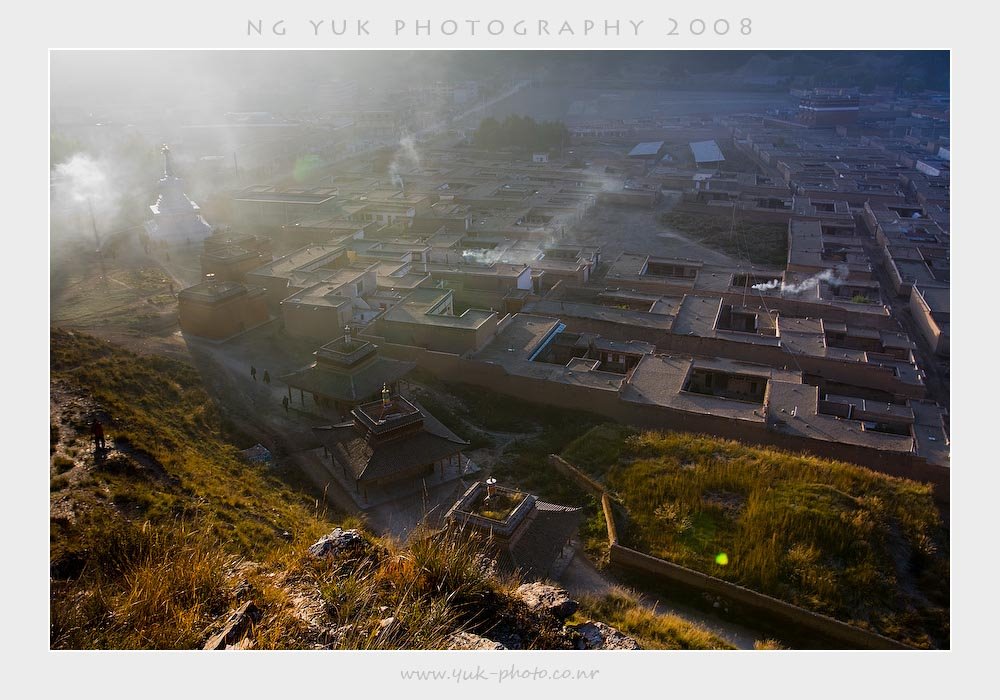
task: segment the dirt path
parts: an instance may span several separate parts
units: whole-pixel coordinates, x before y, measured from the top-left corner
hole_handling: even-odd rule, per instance
[[[92,254],[78,246],[53,252],[50,317],[53,325],[87,332],[143,354],[158,354],[180,359],[188,359],[186,347],[178,330],[176,292],[183,286],[153,255],[147,254],[132,237],[117,245],[114,257],[106,257],[102,265]]]
[[[377,506],[365,512],[369,526],[383,536],[389,536],[399,541],[405,541],[422,523],[432,528],[441,526],[445,513],[471,485],[471,481],[462,478],[441,484],[425,492],[417,492]]]
[[[307,480],[312,483],[325,502],[345,513],[355,513],[360,512],[348,494],[343,492],[335,478],[329,474],[327,465],[317,458],[313,450],[306,450],[291,454],[288,458]]]
[[[281,399],[287,395],[287,387],[278,380],[279,376],[308,364],[312,357],[307,350],[277,337],[274,324],[249,332],[224,344],[192,339],[187,341],[192,362],[198,370],[206,387],[228,419],[232,421],[242,433],[258,441],[274,453],[279,468],[294,471],[293,477],[302,477],[330,506],[347,513],[359,512],[354,502],[328,474],[325,466],[309,453],[320,445],[312,431],[313,427],[330,421],[312,413],[312,399],[307,396],[303,406],[298,394],[294,395],[290,410],[285,412]],[[250,365],[257,367],[257,381],[250,376]],[[269,384],[262,381],[266,369],[271,379]]]
[[[692,607],[647,594],[642,592],[639,597],[641,603],[649,609],[662,614],[673,614],[710,631],[728,641],[739,649],[753,649],[755,641],[765,636],[738,624],[704,612]],[[614,588],[623,586],[608,575],[598,570],[578,548],[569,565],[560,578],[560,582],[572,595],[591,595],[600,596],[611,592]]]
[[[201,245],[189,245],[187,246],[178,246],[169,250],[169,260],[164,251],[154,251],[155,258],[159,265],[173,280],[178,290],[194,285],[202,281],[200,257]]]

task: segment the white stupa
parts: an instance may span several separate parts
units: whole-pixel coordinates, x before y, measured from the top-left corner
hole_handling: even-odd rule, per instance
[[[183,190],[183,180],[174,174],[169,148],[164,144],[161,150],[164,156],[164,174],[159,183],[159,195],[156,203],[149,207],[153,218],[145,224],[146,232],[152,240],[174,243],[201,241],[212,233],[212,228],[202,217],[198,205],[187,197]]]

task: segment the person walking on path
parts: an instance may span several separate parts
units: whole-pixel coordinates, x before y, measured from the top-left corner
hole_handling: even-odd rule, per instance
[[[287,414],[289,410],[289,401],[288,396],[283,396],[282,400],[282,404]]]
[[[257,373],[257,371],[255,366],[251,365],[250,372],[251,375],[254,381],[256,381]]]
[[[270,384],[270,376],[268,370],[265,369],[264,373],[263,374],[263,382],[268,385]]]
[[[106,449],[104,428],[100,420],[95,419],[92,424],[91,428],[96,450],[101,451]]]

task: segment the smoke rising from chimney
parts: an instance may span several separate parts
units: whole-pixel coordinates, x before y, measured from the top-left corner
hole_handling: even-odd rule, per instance
[[[848,280],[849,270],[844,266],[839,266],[835,269],[828,269],[814,275],[796,284],[785,284],[782,280],[776,279],[769,282],[753,285],[752,289],[760,291],[768,291],[780,288],[780,294],[797,294],[814,289],[822,282],[826,282],[834,286],[839,286]]]
[[[401,172],[404,168],[420,168],[421,164],[421,160],[414,137],[410,135],[406,135],[400,139],[397,150],[392,161],[389,166],[388,171],[391,180],[393,184],[402,190],[404,187],[404,183],[402,179]]]

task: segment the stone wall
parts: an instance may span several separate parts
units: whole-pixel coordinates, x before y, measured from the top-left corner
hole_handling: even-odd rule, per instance
[[[907,649],[906,645],[884,636],[805,609],[738,585],[643,553],[619,544],[613,502],[601,484],[557,455],[549,455],[549,463],[562,473],[575,481],[586,490],[600,497],[606,524],[611,562],[624,568],[650,575],[662,580],[725,598],[769,617],[781,619],[786,622],[855,648],[868,649]]]
[[[737,585],[669,562],[614,543],[610,545],[610,559],[612,563],[636,571],[652,575],[665,581],[679,584],[725,598],[760,613],[824,636],[853,648],[868,649],[908,649],[907,645],[884,636],[805,609]]]
[[[912,479],[934,485],[934,498],[941,504],[949,502],[949,468],[930,464],[915,454],[886,451],[801,436],[791,436],[768,430],[763,422],[731,419],[726,417],[686,412],[662,406],[624,401],[616,391],[552,382],[545,379],[508,374],[501,365],[481,362],[456,355],[389,343],[376,336],[363,336],[378,345],[385,356],[413,362],[443,380],[469,384],[527,401],[572,410],[584,409],[613,421],[648,429],[701,433],[754,445],[779,448],[857,464],[888,475]]]
[[[725,338],[664,334],[656,343],[658,350],[665,353],[712,357],[721,357],[773,367],[787,367],[818,376],[828,381],[882,391],[891,394],[899,401],[912,398],[921,399],[926,396],[926,387],[922,384],[907,383],[900,380],[894,373],[892,368],[869,363],[843,361],[820,356],[792,353],[781,347],[760,344],[735,342]]]

